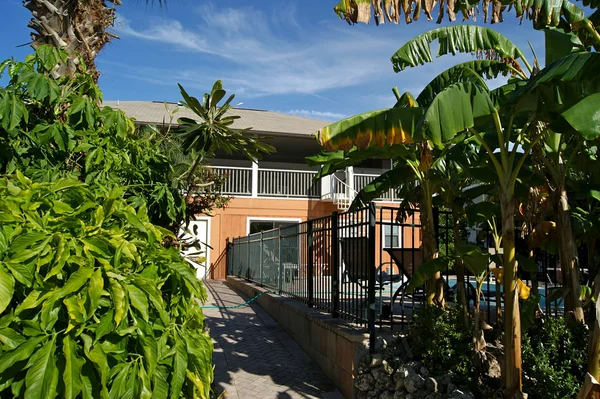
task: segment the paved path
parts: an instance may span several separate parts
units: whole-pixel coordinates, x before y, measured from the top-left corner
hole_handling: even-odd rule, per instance
[[[282,399],[306,397],[310,398],[343,399],[331,381],[290,336],[257,304],[235,309],[204,309],[205,316],[215,348],[213,359],[215,366],[215,382],[220,390],[225,390],[227,398],[243,399],[250,398],[278,398]],[[206,284],[209,300],[208,305],[230,306],[245,302],[248,298],[242,296],[219,281],[211,281]]]

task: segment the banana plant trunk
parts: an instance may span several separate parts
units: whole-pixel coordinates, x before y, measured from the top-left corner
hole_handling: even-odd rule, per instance
[[[515,252],[514,197],[507,198],[506,190],[500,190],[500,200],[502,219],[503,268],[504,268],[503,282],[505,311],[504,316],[504,332],[505,368],[504,372],[505,384],[509,395],[515,396],[522,392],[522,364],[521,341],[521,329],[518,297],[516,277],[517,271],[516,267]]]
[[[421,184],[423,196],[421,202],[421,223],[423,246],[423,261],[425,262],[438,258],[438,252],[437,241],[435,233],[435,228],[432,203],[432,195],[429,181],[426,178]],[[425,282],[425,286],[427,299],[427,305],[436,305],[443,308],[445,306],[444,299],[443,284],[440,272],[437,272],[433,277]]]
[[[584,323],[585,319],[582,304],[579,295],[580,291],[579,276],[579,271],[577,259],[577,252],[571,224],[571,219],[566,188],[563,183],[553,192],[555,209],[556,213],[560,263],[563,276],[563,283],[568,289],[568,293],[565,299],[565,310],[568,312],[573,312],[574,317],[577,322]]]
[[[457,277],[458,297],[460,306],[463,313],[463,321],[466,329],[469,329],[469,310],[466,293],[465,279],[464,266],[462,260],[457,258],[455,261],[455,266]],[[454,207],[453,212],[453,235],[455,250],[457,249],[460,244],[460,211]],[[475,317],[478,317],[477,312]]]
[[[33,30],[31,46],[35,49],[43,44],[48,44],[66,51],[68,58],[55,69],[52,74],[55,79],[61,76],[69,76],[75,72],[82,60],[88,74],[90,74],[97,83],[99,74],[95,65],[95,59],[99,52],[110,39],[118,37],[106,30],[113,26],[116,17],[115,8],[107,5],[106,3],[121,4],[121,0],[90,0],[84,1],[62,0],[24,0],[24,6],[33,14],[28,26]]]

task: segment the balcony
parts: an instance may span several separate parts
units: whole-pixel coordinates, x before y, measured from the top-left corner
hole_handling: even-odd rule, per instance
[[[224,166],[212,166],[211,168],[216,174],[227,177],[222,190],[223,194],[234,196],[281,198],[302,198],[328,200],[337,204],[342,208],[347,208],[354,199],[358,191],[367,185],[379,175],[375,174],[340,172],[333,176],[328,176],[319,181],[314,181],[317,171],[264,168],[259,168],[256,164],[252,167]],[[376,201],[395,201],[399,200],[392,189],[377,198]]]
[[[223,188],[223,194],[234,196],[271,197],[284,198],[321,198],[321,183],[314,181],[317,171],[271,169],[252,167],[234,167],[214,166],[210,168],[217,174],[221,176],[228,176]]]

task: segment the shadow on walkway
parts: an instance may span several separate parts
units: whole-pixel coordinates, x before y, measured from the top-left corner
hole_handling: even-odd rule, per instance
[[[279,398],[283,399],[307,397],[312,398],[343,398],[332,382],[291,337],[261,308],[255,303],[235,309],[213,308],[203,309],[207,325],[215,345],[213,360],[215,367],[215,385],[220,390],[225,390],[227,398]],[[207,305],[215,305],[220,307],[237,305],[249,299],[234,291],[219,281],[209,281],[205,283],[209,298]]]

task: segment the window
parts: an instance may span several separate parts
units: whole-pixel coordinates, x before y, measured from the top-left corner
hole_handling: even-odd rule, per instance
[[[300,222],[298,220],[249,220],[249,234],[253,234],[273,229],[292,224]]]
[[[391,247],[396,248],[400,247],[400,226],[396,225],[383,225],[384,244],[384,248],[389,248]]]

